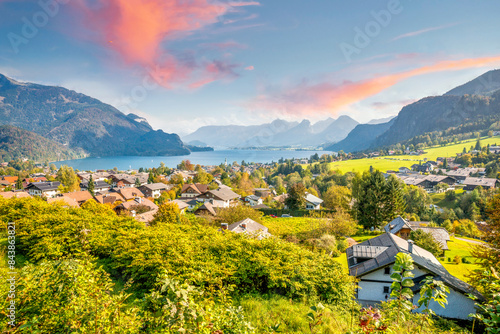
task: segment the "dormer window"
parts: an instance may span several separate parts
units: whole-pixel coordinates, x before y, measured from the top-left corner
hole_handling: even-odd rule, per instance
[[[391,273],[391,268],[389,267],[385,267],[384,270],[384,275],[390,275]]]

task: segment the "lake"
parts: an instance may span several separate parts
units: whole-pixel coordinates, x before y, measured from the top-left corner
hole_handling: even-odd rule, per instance
[[[147,168],[158,167],[162,161],[167,167],[174,168],[183,160],[189,159],[193,164],[208,165],[218,165],[222,163],[227,159],[228,165],[235,161],[240,163],[244,160],[246,162],[267,163],[276,162],[281,158],[287,159],[294,158],[308,158],[316,153],[320,155],[333,153],[328,151],[303,151],[281,150],[217,150],[208,152],[194,152],[186,156],[126,156],[78,159],[65,161],[54,162],[55,166],[67,165],[76,169],[83,170],[111,169],[116,167],[120,170],[137,169],[141,167]]]

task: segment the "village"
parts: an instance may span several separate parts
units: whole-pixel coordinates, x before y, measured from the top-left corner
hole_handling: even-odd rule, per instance
[[[183,161],[179,168],[168,169],[162,166],[154,173],[143,169],[123,171],[114,170],[76,171],[78,190],[65,192],[65,185],[58,180],[58,169],[46,167],[42,172],[33,174],[21,179],[16,176],[0,175],[1,197],[8,198],[37,197],[67,208],[78,208],[90,200],[111,207],[117,215],[131,217],[147,226],[155,220],[161,205],[168,203],[176,206],[181,214],[189,214],[214,221],[221,210],[236,207],[248,207],[261,212],[266,217],[292,218],[293,212],[306,216],[314,212],[329,214],[334,207],[325,208],[323,200],[313,186],[300,193],[304,204],[300,210],[290,208],[287,199],[292,192],[290,183],[276,184],[262,174],[277,167],[270,164],[226,163],[219,166],[194,166],[188,161]],[[361,305],[375,305],[388,299],[390,294],[391,276],[396,254],[401,252],[410,254],[415,263],[415,286],[429,274],[443,282],[450,288],[449,305],[446,309],[434,304],[432,308],[435,313],[448,318],[465,319],[474,311],[474,301],[467,297],[471,292],[481,299],[481,295],[467,283],[449,273],[434,254],[415,244],[410,238],[412,232],[419,231],[430,234],[440,247],[444,259],[451,234],[446,228],[427,221],[413,221],[399,216],[385,224],[378,222],[380,234],[360,243],[345,235],[348,246],[345,250],[349,274],[360,281],[356,296]],[[498,179],[486,178],[484,168],[466,167],[454,163],[454,159],[439,158],[435,161],[428,161],[381,174],[387,180],[394,176],[407,186],[420,188],[427,193],[434,194],[458,190],[469,193],[477,189],[492,191],[498,186]],[[246,234],[260,239],[272,237],[268,227],[247,217],[235,222],[222,222],[218,230]],[[232,189],[229,177],[258,174],[261,179],[250,190]],[[312,160],[283,161],[287,166],[307,166]],[[308,179],[324,178],[329,173],[311,174]],[[432,203],[428,208],[436,211],[444,211]],[[479,230],[485,226],[483,221],[475,221]],[[350,208],[353,204],[354,199],[349,204]],[[418,288],[414,293],[418,297]]]

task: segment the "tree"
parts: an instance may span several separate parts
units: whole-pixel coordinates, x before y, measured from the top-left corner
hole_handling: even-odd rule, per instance
[[[398,216],[403,214],[406,206],[404,199],[404,185],[400,179],[393,175],[391,175],[386,179],[386,183],[384,188],[384,202],[383,207],[385,216],[385,220],[390,221]]]
[[[69,167],[65,165],[63,165],[58,169],[56,180],[62,183],[62,191],[65,192],[70,192],[79,191],[80,189],[80,180],[74,171],[72,167]]]
[[[305,186],[301,183],[298,183],[289,188],[288,195],[288,196],[285,201],[285,205],[291,210],[298,210],[305,209],[306,205],[306,201],[305,198],[306,194],[306,190]]]
[[[242,205],[233,206],[228,208],[221,208],[217,209],[217,219],[218,223],[225,223],[230,224],[249,218],[257,222],[261,223],[263,214],[261,211],[253,209],[249,206]]]
[[[410,235],[410,239],[414,241],[416,245],[430,252],[437,257],[442,254],[442,250],[441,246],[434,238],[431,234],[423,231],[423,230],[418,229],[411,232]]]
[[[150,184],[154,183],[155,182],[153,173],[151,171],[148,176],[148,178],[147,183]],[[136,184],[138,183],[138,179],[136,179]],[[140,187],[140,183],[139,181],[139,185]]]
[[[414,186],[407,186],[406,191],[404,195],[404,199],[406,203],[406,213],[413,213],[418,215],[422,215],[428,208],[432,201],[429,195],[425,190],[420,187]]]
[[[180,212],[179,208],[177,204],[172,202],[168,202],[159,206],[158,210],[152,223],[153,226],[158,225],[178,223],[180,222]]]
[[[90,175],[88,183],[88,190],[92,196],[94,196],[95,186],[93,179],[93,177],[94,176]]]
[[[323,206],[330,209],[337,210],[341,209],[347,212],[350,210],[350,205],[352,196],[352,192],[349,188],[342,186],[335,185],[328,188],[328,190],[324,193],[323,197],[324,203],[323,201]]]
[[[135,181],[135,187],[140,187],[141,186],[141,182],[140,182],[139,178],[136,178]],[[149,182],[149,179],[148,180]]]
[[[16,182],[16,189],[21,190],[19,189],[23,189],[23,186],[21,174],[18,177],[17,181]]]
[[[479,138],[478,138],[476,143],[474,149],[478,151],[481,151],[481,143]]]
[[[361,225],[368,229],[379,227],[384,221],[388,221],[403,213],[405,207],[403,185],[397,178],[391,177],[386,180],[380,171],[376,170],[371,172],[366,172],[361,176],[355,177],[353,181],[353,196],[356,200],[354,207],[357,219]]]

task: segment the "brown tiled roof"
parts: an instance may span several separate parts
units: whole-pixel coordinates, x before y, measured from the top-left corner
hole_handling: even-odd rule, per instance
[[[140,200],[137,200],[125,202],[119,205],[121,206],[127,210],[132,210],[134,206],[142,205],[146,206],[150,208],[150,212],[152,210],[157,210],[158,208],[158,206],[153,202],[146,198],[140,198]]]
[[[17,192],[9,191],[11,192],[0,192],[0,196],[6,198],[6,199],[15,198],[22,198],[31,197],[31,195],[29,195],[29,193],[21,191]]]
[[[138,189],[134,187],[129,187],[131,188],[121,188],[118,192],[124,199],[128,201],[137,197],[144,197],[144,194]]]
[[[194,213],[197,214],[201,213],[203,211],[207,211],[214,216],[218,215],[217,214],[213,206],[210,202],[205,202],[204,204],[197,209]]]
[[[62,195],[73,199],[80,203],[86,202],[87,200],[92,199],[92,195],[87,191],[75,191],[77,192],[66,193]]]
[[[121,201],[125,200],[117,193],[113,193],[115,194],[110,194],[98,195],[93,198],[98,202],[102,204],[112,204],[116,202],[117,201]]]
[[[63,196],[62,197],[58,197],[46,199],[49,204],[56,203],[62,203],[63,206],[68,206],[76,208],[80,207],[79,206],[78,202],[74,199],[69,197]]]
[[[208,185],[197,183],[193,184],[184,184],[182,189],[180,193],[184,193],[186,191],[190,188],[200,195],[206,193],[208,190]]]

